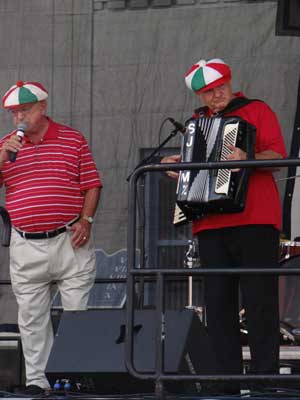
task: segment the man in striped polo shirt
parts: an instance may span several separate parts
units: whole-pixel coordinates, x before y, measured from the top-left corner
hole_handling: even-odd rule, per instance
[[[40,83],[19,81],[5,93],[2,102],[3,107],[10,112],[15,129],[0,141],[0,183],[6,187],[6,207],[12,222],[12,232],[10,250],[10,271],[12,286],[18,305],[18,320],[22,341],[26,371],[26,394],[31,395],[39,395],[50,386],[44,372],[53,342],[53,334],[50,316],[51,300],[51,282],[56,280],[60,291],[62,304],[65,310],[86,310],[89,292],[95,279],[95,255],[91,235],[91,226],[98,204],[102,185],[96,166],[83,135],[75,129],[55,122],[46,115],[48,93]]]

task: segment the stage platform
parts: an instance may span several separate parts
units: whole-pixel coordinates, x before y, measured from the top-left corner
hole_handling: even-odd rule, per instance
[[[242,390],[241,395],[227,396],[216,395],[195,394],[190,395],[182,393],[165,395],[163,400],[202,400],[216,399],[229,400],[251,398],[259,400],[273,399],[282,400],[293,398],[300,400],[300,383],[294,381],[278,384],[276,389],[272,386],[263,392],[250,392],[247,390]],[[24,364],[22,367],[23,371],[20,373],[20,358],[19,348],[20,344],[18,336],[7,341],[2,339],[0,342],[0,349],[9,353],[15,351],[15,364],[11,363],[10,365],[1,363],[2,367],[0,371],[0,397],[5,398],[22,399],[31,397],[20,396],[14,389],[20,382],[21,376],[24,377]],[[81,392],[79,391],[73,392],[55,391],[51,390],[46,396],[33,397],[37,399],[77,399],[122,400],[156,400],[161,398],[152,394],[146,393],[125,395],[125,394],[103,394]],[[280,374],[300,374],[300,346],[296,345],[280,346]],[[11,380],[11,375],[6,375],[12,383],[12,389],[2,384],[3,374],[8,373],[8,369],[14,369],[15,376]],[[243,356],[245,363],[245,370],[247,370],[247,364],[250,358],[250,352],[248,346],[243,346]],[[116,381],[116,387],[119,382]]]
[[[154,395],[144,394],[116,396],[102,396],[83,394],[70,393],[66,394],[53,394],[37,397],[21,397],[15,396],[10,393],[0,392],[0,396],[3,398],[11,398],[15,400],[22,399],[31,399],[65,400],[70,399],[101,400],[175,400],[234,400],[239,399],[244,400],[248,399],[263,400],[283,400],[300,399],[300,391],[290,391],[273,391],[262,393],[244,394],[232,396],[209,396],[177,394],[178,395],[167,395],[162,398],[160,398]]]

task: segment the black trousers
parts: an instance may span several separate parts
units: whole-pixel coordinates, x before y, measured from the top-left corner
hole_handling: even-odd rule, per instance
[[[238,374],[242,372],[242,351],[239,321],[239,290],[241,291],[243,307],[245,308],[248,331],[248,337],[251,356],[251,372],[260,374],[265,373],[279,373],[279,336],[280,338],[278,295],[278,276],[272,275],[263,275],[223,276],[217,276],[205,276],[204,281],[204,294],[208,332],[218,361],[217,373],[226,374]],[[272,225],[250,225],[246,226],[203,231],[198,234],[200,262],[204,268],[249,267],[278,267],[279,232]]]

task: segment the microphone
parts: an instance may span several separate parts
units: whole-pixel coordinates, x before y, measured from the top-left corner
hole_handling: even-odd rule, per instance
[[[17,125],[17,130],[16,135],[18,136],[20,143],[22,140],[22,139],[24,136],[25,131],[27,127],[27,124],[23,122],[22,122]],[[15,162],[17,155],[18,152],[12,152],[12,150],[9,154],[9,159],[11,162]]]
[[[176,121],[172,118],[168,118],[168,119],[173,125],[180,133],[185,134],[186,130],[186,127],[179,122]]]

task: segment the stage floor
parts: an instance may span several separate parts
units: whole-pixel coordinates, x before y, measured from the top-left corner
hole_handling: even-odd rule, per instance
[[[185,394],[167,395],[163,398],[166,400],[194,400],[199,399],[203,400],[213,399],[232,400],[238,398],[254,398],[258,400],[274,399],[283,400],[293,398],[300,400],[300,382],[298,387],[298,382],[293,381],[280,384],[280,389],[271,388],[270,391],[258,392],[241,391],[241,395],[229,396],[220,396],[195,394],[189,395]],[[74,399],[129,400],[155,400],[158,398],[153,394],[142,394],[120,395],[102,395],[86,393],[77,391],[73,393],[60,391],[60,392],[51,391],[48,395],[37,397],[43,399]],[[281,363],[280,374],[300,374],[300,346],[294,345],[280,346],[280,359]],[[10,391],[5,386],[1,386],[1,375],[0,377],[0,397],[4,398],[23,399],[32,397],[24,397]],[[250,358],[249,348],[246,345],[243,349],[243,357],[246,365]],[[14,382],[18,382],[19,378],[19,370],[15,367],[15,377]],[[6,344],[9,349],[13,349],[14,341],[9,340]],[[16,341],[15,345],[16,349],[18,344]],[[21,375],[24,376],[24,369]],[[0,373],[3,376],[1,372],[6,370],[3,369]],[[2,346],[6,343],[2,342]]]
[[[231,400],[240,399],[244,400],[248,399],[263,400],[283,400],[300,399],[300,392],[285,392],[281,392],[267,392],[263,394],[244,394],[232,396],[212,396],[190,395],[179,394],[170,396],[171,395],[167,395],[162,398],[158,397],[154,395],[143,394],[135,395],[113,396],[104,396],[76,394],[54,394],[41,397],[18,397],[7,393],[7,395],[0,393],[1,398],[11,398],[15,400],[27,398],[27,399],[58,400],[74,399],[97,400],[215,400]]]

